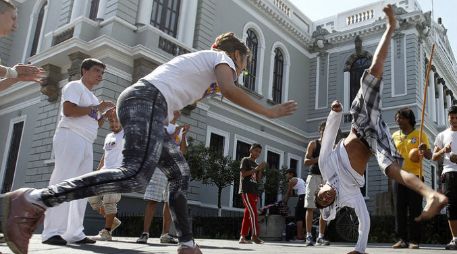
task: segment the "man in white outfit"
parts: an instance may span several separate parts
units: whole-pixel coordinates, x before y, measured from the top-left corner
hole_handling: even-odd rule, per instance
[[[386,30],[375,52],[372,65],[362,74],[360,88],[351,106],[352,125],[349,135],[334,148],[334,144],[342,116],[342,106],[337,100],[332,103],[331,109],[323,136],[322,145],[319,160],[319,165],[325,183],[316,193],[316,204],[318,208],[322,209],[324,220],[332,220],[335,216],[337,209],[346,206],[353,207],[359,219],[359,238],[355,250],[350,253],[364,253],[367,245],[369,229],[369,216],[365,202],[359,188],[364,185],[364,175],[368,161],[372,154],[376,156],[380,168],[387,176],[419,193],[425,198],[427,203],[422,213],[416,220],[423,220],[430,219],[442,209],[448,202],[447,197],[433,190],[414,175],[401,169],[401,158],[394,145],[388,127],[382,119],[380,104],[382,88],[382,74],[390,43],[397,22],[391,5],[387,5],[383,10],[386,14],[387,23]]]
[[[93,169],[93,144],[97,136],[100,118],[99,113],[115,106],[112,102],[99,101],[91,90],[102,81],[102,77],[106,66],[99,60],[88,58],[83,61],[81,67],[81,73],[82,77],[80,80],[68,82],[62,90],[61,109],[61,117],[53,139],[53,146],[55,154],[55,167],[52,173],[49,184],[53,184],[91,172]],[[48,209],[45,214],[44,225],[44,229],[42,233],[42,240],[44,244],[59,245],[66,245],[67,242],[72,242],[80,244],[95,243],[84,234],[83,220],[87,203],[87,199],[79,199]]]

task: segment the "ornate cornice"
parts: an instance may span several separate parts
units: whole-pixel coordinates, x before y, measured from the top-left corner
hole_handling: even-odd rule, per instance
[[[263,12],[268,17],[272,19],[281,27],[290,34],[294,38],[303,44],[308,45],[313,43],[311,36],[303,31],[303,29],[292,23],[290,18],[286,14],[281,11],[274,5],[268,1],[262,0],[249,0],[248,2],[250,3]],[[312,28],[312,23],[308,25]]]

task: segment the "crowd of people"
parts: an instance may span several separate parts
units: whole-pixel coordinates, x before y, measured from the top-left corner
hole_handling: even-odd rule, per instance
[[[2,220],[4,239],[13,253],[28,253],[29,239],[43,218],[42,243],[51,245],[86,244],[112,240],[112,232],[122,224],[116,216],[121,193],[136,192],[144,193],[146,204],[143,231],[136,243],[147,243],[156,205],[163,201],[163,227],[159,242],[178,244],[178,254],[201,253],[200,247],[195,243],[188,213],[186,193],[190,178],[190,169],[183,155],[187,148],[186,134],[190,130],[188,125],[180,126],[176,124],[181,109],[196,102],[206,96],[208,87],[216,87],[225,98],[242,107],[269,118],[277,118],[293,114],[298,107],[294,100],[268,107],[258,103],[234,83],[246,67],[250,53],[248,47],[232,33],[226,33],[217,37],[210,50],[203,50],[179,56],[160,66],[123,91],[116,102],[99,100],[92,90],[102,81],[106,66],[99,59],[87,58],[81,63],[81,79],[67,83],[62,89],[61,116],[54,137],[55,165],[48,187],[42,189],[22,188],[2,195],[0,203],[4,212]],[[354,208],[359,221],[359,238],[352,253],[365,253],[370,229],[370,217],[360,189],[365,183],[364,175],[370,156],[375,155],[381,170],[388,177],[395,180],[396,210],[398,242],[392,248],[418,248],[421,241],[420,222],[431,218],[447,205],[449,225],[453,237],[446,249],[457,249],[457,152],[457,110],[457,106],[450,107],[448,117],[450,127],[437,135],[432,153],[427,135],[417,130],[413,111],[407,108],[399,110],[395,117],[399,130],[392,135],[382,119],[380,107],[383,67],[397,22],[391,5],[384,7],[387,23],[386,29],[374,55],[372,65],[363,73],[360,90],[351,105],[352,125],[348,136],[339,140],[337,136],[342,116],[342,104],[338,101],[332,102],[326,123],[319,127],[320,136],[309,143],[306,149],[304,163],[310,169],[306,180],[297,177],[296,169],[287,170],[288,187],[282,202],[286,203],[294,193],[298,197],[295,212],[297,230],[296,240],[304,242],[306,246],[331,244],[325,237],[326,224],[335,218],[337,210],[346,206]],[[239,193],[243,199],[244,213],[239,240],[240,244],[261,244],[258,216],[259,184],[268,164],[258,160],[262,150],[261,144],[252,144],[248,156],[241,160]],[[20,81],[43,82],[44,70],[32,65],[18,64],[12,67],[0,66],[0,91]],[[421,159],[436,160],[444,159],[444,170],[442,174],[443,194],[433,190],[422,181],[422,162],[413,162],[408,156],[409,150],[418,147]],[[8,0],[0,0],[0,36],[5,36],[16,29],[16,7]],[[104,218],[105,224],[97,236],[89,237],[84,234],[83,221],[87,203]],[[96,171],[93,171],[93,146],[99,128],[108,120],[111,132],[106,136],[103,147],[104,152]],[[319,230],[314,238],[312,234],[313,211],[320,208]],[[169,233],[172,221],[176,231],[176,238]],[[422,208],[423,198],[427,204]]]

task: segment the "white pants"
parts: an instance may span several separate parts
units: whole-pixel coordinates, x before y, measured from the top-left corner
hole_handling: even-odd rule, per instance
[[[67,179],[79,176],[93,171],[93,144],[79,135],[66,128],[58,128],[53,139],[53,146],[55,154],[55,167],[50,179],[49,185],[57,184]],[[75,242],[85,238],[83,223],[87,203],[87,199],[80,199],[69,202],[65,202],[55,207],[50,208],[45,212],[44,227],[42,234],[42,240],[44,241],[55,235],[59,235],[69,242]]]

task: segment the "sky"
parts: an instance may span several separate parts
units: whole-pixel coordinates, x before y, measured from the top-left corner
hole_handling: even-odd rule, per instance
[[[338,13],[343,12],[358,7],[375,2],[380,0],[322,0],[318,1],[312,0],[289,0],[297,7],[309,18],[313,21],[332,16]],[[457,0],[418,0],[419,5],[424,12],[431,11],[433,6],[433,15],[435,22],[438,17],[442,17],[443,24],[448,31],[447,33],[455,58],[457,59]],[[394,2],[393,0],[384,2]]]

